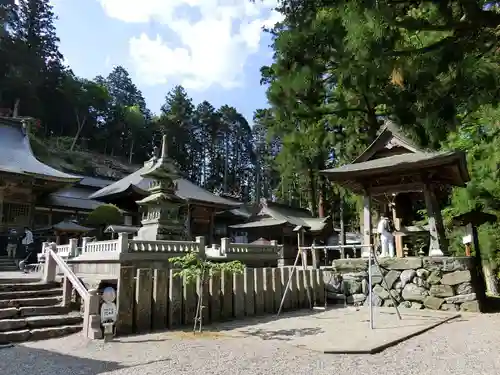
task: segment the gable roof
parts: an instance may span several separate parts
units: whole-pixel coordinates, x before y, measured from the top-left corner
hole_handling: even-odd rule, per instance
[[[247,228],[266,227],[285,225],[290,225],[296,227],[301,226],[311,231],[322,231],[330,218],[331,217],[319,218],[313,217],[308,210],[301,208],[297,208],[282,204],[262,199],[260,203],[261,207],[260,211],[249,222],[230,226],[230,228],[239,229]]]
[[[74,183],[80,181],[82,177],[68,174],[53,168],[41,162],[34,156],[30,143],[29,137],[26,133],[25,125],[23,119],[17,118],[0,117],[0,172],[12,173],[30,176],[45,180],[49,180],[67,183]]]
[[[111,197],[123,194],[129,192],[133,192],[141,196],[145,196],[149,195],[148,189],[149,185],[152,180],[142,176],[155,167],[157,159],[153,158],[144,163],[144,166],[140,168],[131,174],[97,191],[89,196],[90,199],[102,200],[105,201]],[[232,201],[218,196],[200,187],[188,180],[183,178],[179,178],[174,180],[177,185],[176,196],[187,201],[195,201],[208,203],[224,207],[236,207],[241,205],[241,203]]]
[[[387,119],[379,135],[365,151],[351,163],[339,167],[320,171],[330,180],[343,185],[357,193],[363,193],[362,180],[376,176],[387,175],[396,175],[406,171],[417,172],[432,168],[441,167],[452,168],[451,179],[448,183],[455,186],[464,186],[470,179],[467,169],[465,152],[459,151],[425,151],[419,148],[399,132],[395,124]],[[377,153],[382,153],[382,157],[377,157]]]

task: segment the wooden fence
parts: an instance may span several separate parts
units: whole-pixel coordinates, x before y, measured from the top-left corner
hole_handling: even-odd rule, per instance
[[[118,311],[117,334],[142,333],[179,327],[193,324],[197,304],[198,292],[195,283],[187,284],[178,276],[174,277],[175,270],[126,267],[121,267],[118,288]],[[222,274],[211,278],[207,284],[203,286],[203,323],[216,322],[275,313],[278,309],[292,268],[246,268],[243,274],[238,275]],[[324,306],[324,284],[322,271],[315,269],[302,270],[296,269],[284,305],[284,311],[309,307],[306,288],[310,288],[313,299],[317,305]]]

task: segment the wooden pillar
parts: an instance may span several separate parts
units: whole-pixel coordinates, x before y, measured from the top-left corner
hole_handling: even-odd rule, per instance
[[[430,238],[429,251],[429,256],[442,256],[448,254],[448,243],[445,235],[445,231],[440,209],[435,193],[431,185],[425,183],[424,188],[424,195],[426,207],[428,215],[428,221]]]
[[[188,203],[187,208],[186,227],[187,234],[189,242],[190,241],[192,241],[192,234],[191,221],[192,217],[191,210],[192,209],[191,204]]]
[[[211,246],[214,242],[215,223],[215,209],[212,209],[210,213],[210,221],[209,228],[210,226],[209,233],[209,243]]]
[[[363,198],[363,245],[368,245],[372,245],[372,227],[371,204],[371,197],[369,192],[366,192]],[[368,257],[370,253],[370,247],[366,246],[361,249],[361,257]]]
[[[397,207],[396,206],[396,200],[394,200],[394,205],[392,206],[392,210],[394,227],[397,233],[395,235],[395,243],[396,257],[403,257],[403,236],[401,233],[401,229],[402,227],[401,222],[401,218],[398,217],[398,213],[399,211]]]

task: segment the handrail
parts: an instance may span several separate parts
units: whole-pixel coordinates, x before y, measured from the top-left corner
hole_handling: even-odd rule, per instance
[[[74,273],[69,267],[65,261],[60,257],[60,255],[55,252],[49,247],[47,247],[47,251],[46,255],[50,256],[56,263],[62,271],[67,279],[69,280],[82,299],[86,302],[90,299],[90,294],[82,282]]]

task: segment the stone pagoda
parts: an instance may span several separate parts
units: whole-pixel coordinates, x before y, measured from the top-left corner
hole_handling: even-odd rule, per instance
[[[139,230],[136,238],[140,240],[152,241],[157,240],[182,240],[185,236],[185,218],[181,217],[181,207],[186,204],[185,200],[176,196],[177,185],[174,181],[180,178],[180,174],[173,161],[168,156],[166,135],[163,135],[161,155],[158,159],[156,155],[152,156],[154,162],[151,168],[142,173],[142,177],[149,180],[148,196],[136,202],[140,207],[143,213],[141,222],[142,226]]]

